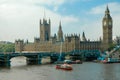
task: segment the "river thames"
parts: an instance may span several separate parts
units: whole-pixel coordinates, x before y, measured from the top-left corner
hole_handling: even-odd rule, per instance
[[[15,60],[11,61],[11,67],[10,69],[4,68],[0,68],[0,80],[120,80],[120,65],[119,63],[113,64],[105,64],[90,62],[85,62],[82,64],[73,64],[72,67],[73,65],[73,70],[71,71],[57,70],[55,69],[55,65],[51,64],[37,65],[26,65],[25,60],[13,59]]]

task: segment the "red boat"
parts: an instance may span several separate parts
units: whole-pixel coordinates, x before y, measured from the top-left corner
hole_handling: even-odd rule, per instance
[[[56,69],[60,69],[67,70],[72,70],[73,69],[71,65],[67,64],[63,64],[63,65],[58,64],[57,66],[56,64]]]

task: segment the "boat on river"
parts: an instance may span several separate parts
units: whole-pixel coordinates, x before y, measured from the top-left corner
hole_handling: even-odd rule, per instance
[[[82,64],[82,61],[78,60],[73,61],[71,60],[64,60],[65,63],[70,64]]]
[[[63,61],[56,61],[55,64],[65,64],[63,63],[72,64],[82,64],[82,61],[78,60],[73,61],[71,60],[65,60]]]
[[[61,64],[63,65],[57,64],[56,67],[56,69],[69,70],[73,70],[72,65],[66,64]]]
[[[101,62],[106,64],[109,63],[120,63],[120,59],[117,59],[110,58],[106,59],[101,61]]]

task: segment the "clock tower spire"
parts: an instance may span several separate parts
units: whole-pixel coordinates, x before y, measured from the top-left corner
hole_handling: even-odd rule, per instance
[[[104,16],[102,21],[103,27],[103,50],[105,50],[109,48],[112,43],[112,26],[113,22],[112,21],[112,17],[110,16],[110,12],[108,7],[107,5],[105,12],[105,16]]]

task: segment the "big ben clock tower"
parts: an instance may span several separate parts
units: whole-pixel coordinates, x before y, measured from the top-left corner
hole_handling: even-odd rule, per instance
[[[112,26],[113,24],[112,19],[110,15],[110,12],[108,6],[107,6],[105,11],[105,15],[102,22],[103,28],[103,50],[107,50],[110,46],[112,43]]]

